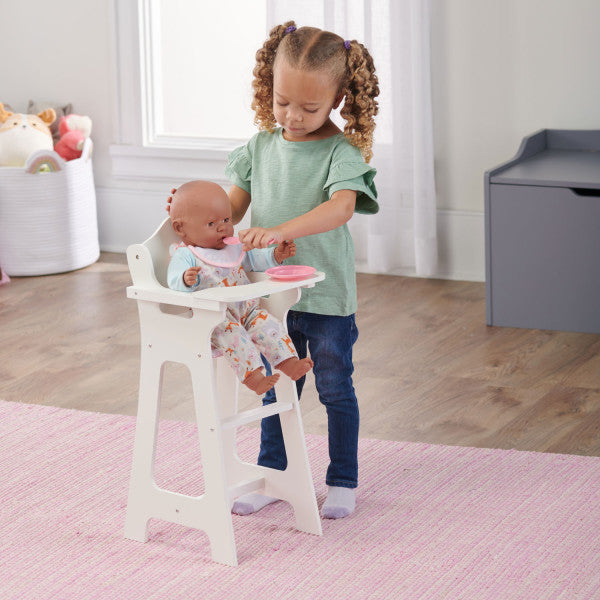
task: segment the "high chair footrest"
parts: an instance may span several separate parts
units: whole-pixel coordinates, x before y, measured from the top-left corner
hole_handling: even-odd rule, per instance
[[[228,491],[229,497],[230,502],[243,495],[261,490],[264,486],[266,480],[262,477],[254,479],[242,481],[234,485],[229,487]]]
[[[273,415],[292,410],[293,406],[292,402],[276,402],[253,409],[241,412],[237,414],[222,420],[221,425],[225,429],[235,428],[249,423],[254,422]]]

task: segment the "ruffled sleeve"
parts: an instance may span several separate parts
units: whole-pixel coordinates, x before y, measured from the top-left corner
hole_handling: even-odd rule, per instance
[[[225,169],[225,174],[231,182],[233,184],[241,188],[251,194],[251,181],[252,163],[250,154],[247,145],[236,148],[228,155],[228,162]]]
[[[377,170],[365,163],[357,148],[351,147],[352,149],[343,153],[338,160],[333,159],[324,189],[330,198],[334,192],[344,189],[356,190],[357,194],[356,207],[354,211],[365,214],[376,214],[380,208],[377,202],[377,192],[374,181]]]

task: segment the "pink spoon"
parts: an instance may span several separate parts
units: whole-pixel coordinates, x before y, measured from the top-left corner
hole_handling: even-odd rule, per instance
[[[237,245],[241,244],[241,243],[238,237],[225,237],[224,239],[223,237],[223,242],[227,245]],[[276,240],[272,239],[267,244],[271,244],[275,242],[275,241]]]

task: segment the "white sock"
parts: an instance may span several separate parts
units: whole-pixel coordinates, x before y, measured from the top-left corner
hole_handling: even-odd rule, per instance
[[[278,501],[279,499],[261,494],[253,493],[249,493],[235,500],[231,511],[235,514],[245,516],[254,513],[270,504]]]
[[[355,510],[356,498],[355,489],[351,488],[332,486],[328,486],[328,494],[326,500],[321,509],[321,515],[323,518],[334,519],[342,518],[351,514]]]

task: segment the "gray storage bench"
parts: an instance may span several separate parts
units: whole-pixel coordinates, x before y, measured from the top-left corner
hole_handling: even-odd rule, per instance
[[[557,130],[545,129],[524,138],[516,155],[512,160],[485,173],[486,275],[486,320],[489,325],[600,333],[600,130]]]

